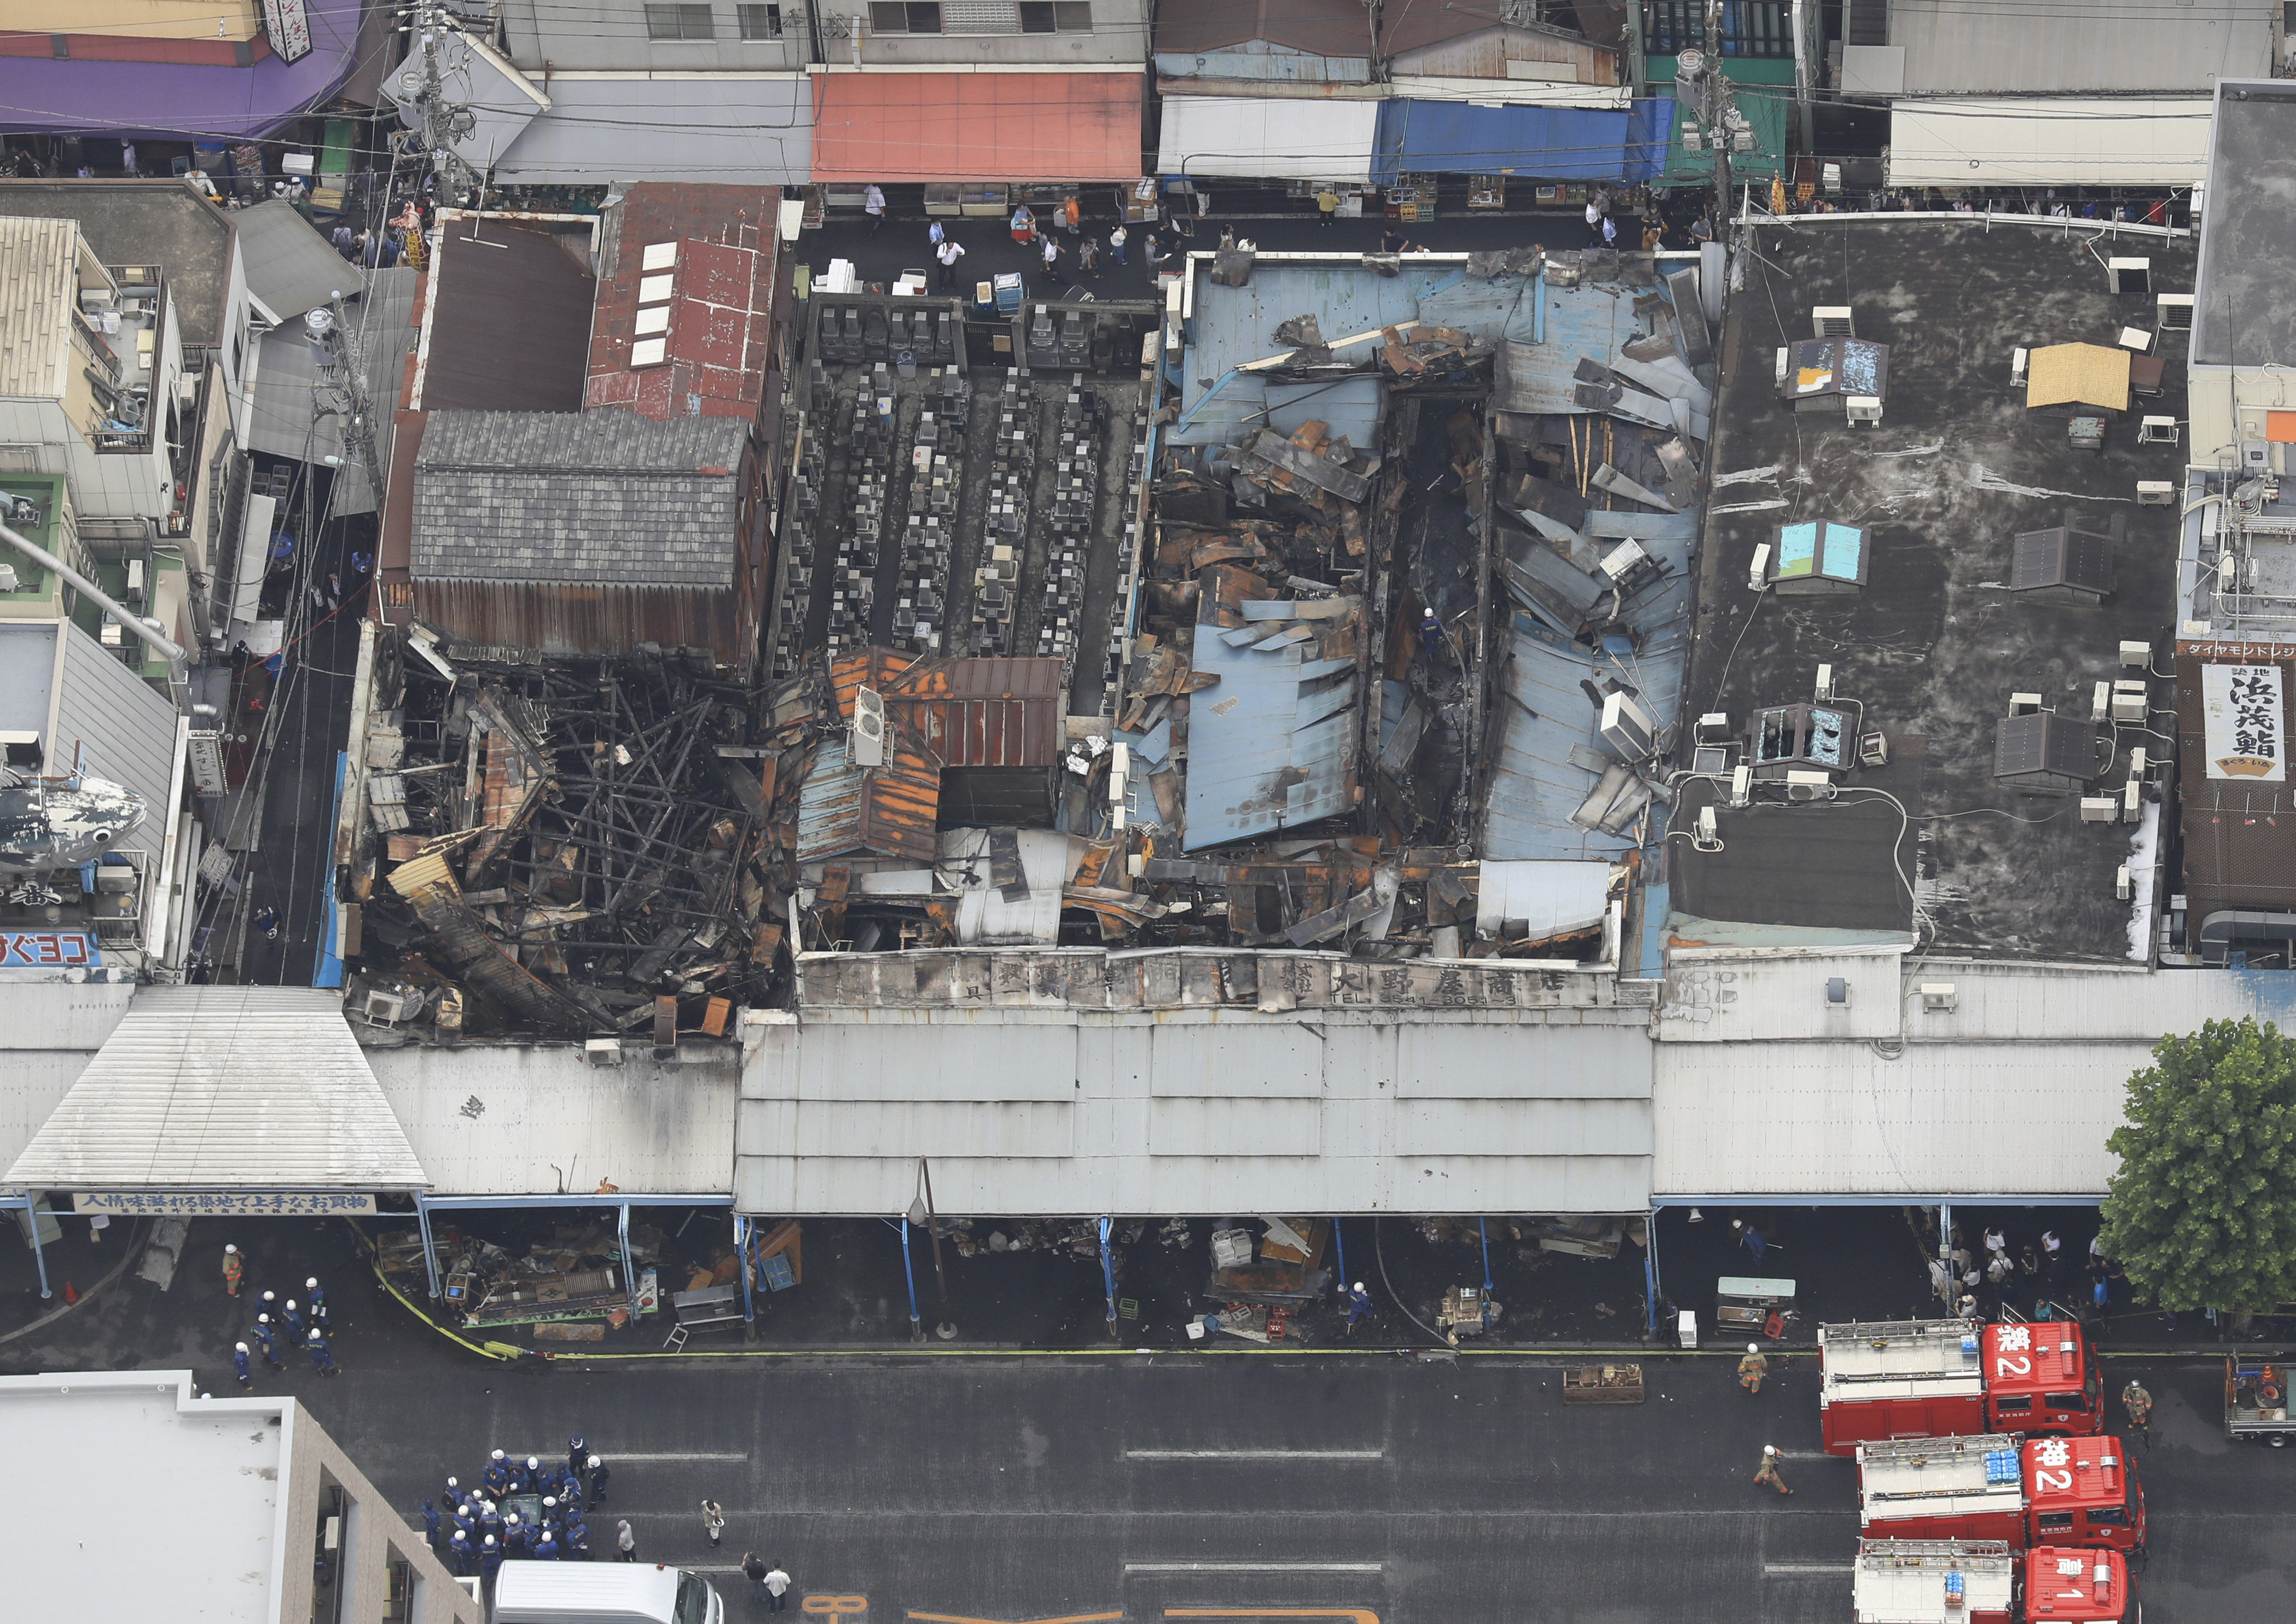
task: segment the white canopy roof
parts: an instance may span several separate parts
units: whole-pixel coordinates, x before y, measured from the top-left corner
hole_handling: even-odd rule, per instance
[[[2161,99],[1970,97],[1893,103],[1886,178],[1890,186],[2156,186],[2196,185],[2204,181],[2213,103],[2200,97]]]
[[[1367,185],[1377,140],[1378,101],[1168,95],[1162,101],[1160,175],[1218,176],[1315,180]]]
[[[322,989],[243,987],[142,988],[109,1038],[0,1181],[12,1186],[99,1191],[371,1191],[420,1188],[425,1175],[340,1013],[340,994]]]

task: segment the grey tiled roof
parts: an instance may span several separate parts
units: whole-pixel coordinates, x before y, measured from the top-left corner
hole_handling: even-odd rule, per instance
[[[416,462],[412,570],[419,578],[729,586],[737,551],[738,473],[746,424],[738,419],[693,417],[657,422],[620,408],[575,414],[441,412],[430,414]]]

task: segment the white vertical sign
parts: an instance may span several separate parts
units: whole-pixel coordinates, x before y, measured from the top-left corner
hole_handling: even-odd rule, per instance
[[[264,0],[265,29],[273,51],[283,62],[293,63],[313,49],[306,0]]]
[[[2208,664],[2202,668],[2207,775],[2210,780],[2277,783],[2284,782],[2286,749],[2282,669],[2276,665]]]

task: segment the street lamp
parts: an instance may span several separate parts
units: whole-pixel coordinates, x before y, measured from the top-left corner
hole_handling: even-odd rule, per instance
[[[933,1207],[929,1167],[926,1158],[919,1157],[918,1161],[920,1191],[914,1198],[906,1216],[909,1225],[926,1228],[931,1243],[940,1314],[935,1331],[936,1338],[944,1341],[953,1340],[958,1332],[949,1314],[945,1270]]]

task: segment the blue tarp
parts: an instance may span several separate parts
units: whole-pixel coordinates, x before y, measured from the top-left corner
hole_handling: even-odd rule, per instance
[[[1613,111],[1397,99],[1381,103],[1372,178],[1375,185],[1392,185],[1400,173],[1512,174],[1527,179],[1632,183],[1655,178],[1664,171],[1673,122],[1672,97],[1636,100],[1628,111]]]

